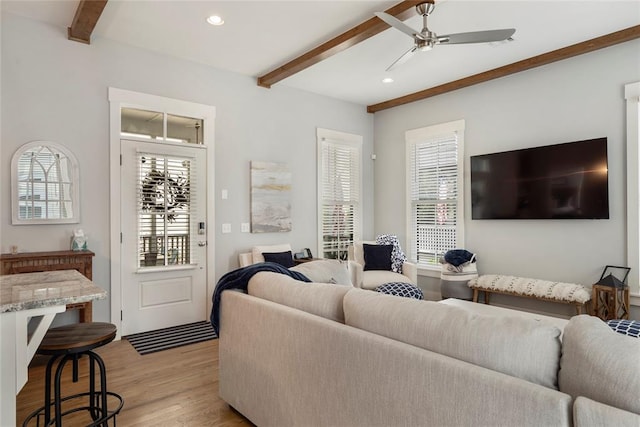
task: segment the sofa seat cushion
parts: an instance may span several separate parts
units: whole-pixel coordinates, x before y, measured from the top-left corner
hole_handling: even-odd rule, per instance
[[[351,287],[320,283],[312,283],[302,282],[285,275],[273,272],[259,272],[250,279],[248,286],[248,294],[260,298],[281,304],[332,320],[344,323],[343,298]]]
[[[387,283],[400,282],[407,283],[411,280],[407,276],[391,271],[375,270],[371,270],[366,272],[363,276],[362,287],[363,289],[374,290],[380,286]]]
[[[602,403],[635,413],[640,415],[640,340],[614,332],[605,322],[594,316],[581,315],[572,317],[564,329],[562,348],[561,368],[559,374],[559,390],[574,397],[583,396]]]
[[[378,292],[390,295],[412,298],[422,300],[423,298],[423,293],[421,289],[416,286],[412,284],[399,282],[391,282],[378,287],[376,290]]]
[[[434,302],[395,297],[354,288],[344,296],[345,323],[351,326],[464,361],[551,388],[556,390],[560,356],[560,330],[554,326],[543,324],[533,319],[520,317],[491,316],[474,314],[460,308]]]
[[[313,282],[320,283],[329,283],[343,285],[352,286],[351,278],[346,263],[335,260],[322,259],[324,260],[309,261],[290,268],[290,270],[299,272],[303,274]]]

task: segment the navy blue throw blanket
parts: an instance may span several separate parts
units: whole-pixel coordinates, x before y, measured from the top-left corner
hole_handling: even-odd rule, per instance
[[[251,265],[237,269],[227,273],[221,277],[217,284],[212,298],[213,304],[210,320],[214,330],[219,337],[220,324],[219,309],[220,301],[222,292],[229,289],[241,290],[246,294],[249,280],[257,273],[264,271],[285,274],[297,280],[305,282],[311,282],[308,278],[302,274],[288,269],[279,264],[271,262],[264,262]]]

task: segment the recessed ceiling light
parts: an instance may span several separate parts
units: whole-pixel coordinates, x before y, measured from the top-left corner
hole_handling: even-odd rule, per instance
[[[388,77],[387,77],[382,80],[383,83],[392,83],[395,81],[392,78]]]
[[[207,22],[215,26],[219,26],[224,24],[224,21],[220,16],[216,15],[212,15],[207,18]]]

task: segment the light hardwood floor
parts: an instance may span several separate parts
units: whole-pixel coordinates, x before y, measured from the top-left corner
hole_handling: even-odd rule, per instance
[[[96,350],[102,357],[107,367],[108,390],[120,394],[124,400],[124,406],[116,421],[118,426],[130,427],[145,426],[187,426],[191,427],[218,426],[222,427],[241,426],[253,426],[250,422],[232,409],[218,397],[218,340],[214,340],[140,356],[126,340],[112,342]],[[44,375],[47,358],[37,355],[29,367],[29,380],[17,397],[17,414],[18,426],[34,410],[43,405],[44,389]],[[71,380],[71,367],[65,369],[62,386],[63,396],[86,391],[87,381],[86,360],[80,361],[80,381],[74,385]],[[65,426],[85,425],[81,419],[65,419]],[[30,425],[35,425],[34,419]]]

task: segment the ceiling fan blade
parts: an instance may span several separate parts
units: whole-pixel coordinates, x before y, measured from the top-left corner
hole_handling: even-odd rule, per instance
[[[418,48],[414,46],[407,51],[389,66],[385,71],[390,71],[395,68],[403,64],[411,58],[415,53],[418,49]]]
[[[425,37],[418,31],[413,29],[402,22],[393,16],[389,14],[382,12],[376,12],[375,15],[389,25],[402,32],[410,36],[415,39],[425,40]]]
[[[501,29],[497,30],[492,30],[473,32],[460,33],[438,36],[438,44],[456,44],[479,43],[493,42],[502,41],[510,38],[515,33],[516,29]]]

